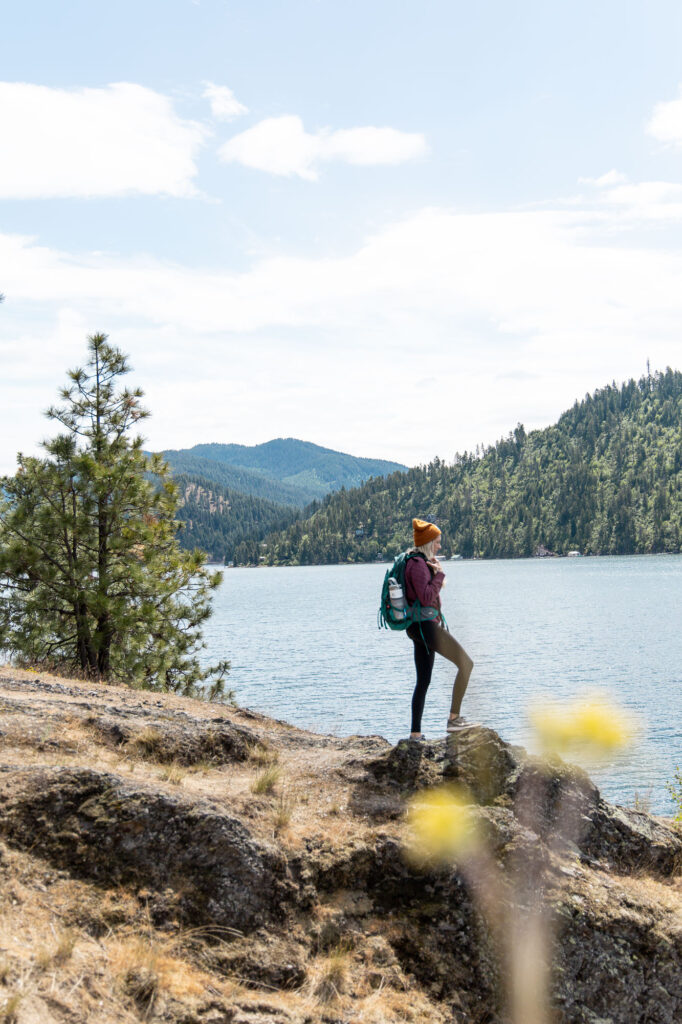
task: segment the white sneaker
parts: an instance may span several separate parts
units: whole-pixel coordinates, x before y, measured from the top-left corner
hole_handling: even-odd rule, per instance
[[[446,733],[452,733],[472,728],[479,727],[480,723],[469,722],[462,715],[449,719],[446,728]]]

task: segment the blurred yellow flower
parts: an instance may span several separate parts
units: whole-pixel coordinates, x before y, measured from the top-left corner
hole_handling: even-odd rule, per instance
[[[634,721],[623,709],[605,699],[589,698],[562,705],[556,703],[539,705],[529,710],[529,718],[545,752],[565,753],[596,758],[618,751],[631,743],[635,734]]]
[[[408,809],[408,821],[412,829],[412,838],[408,848],[408,857],[415,863],[449,863],[472,851],[478,843],[478,828],[465,793],[452,787],[441,787],[418,794],[411,799]]]

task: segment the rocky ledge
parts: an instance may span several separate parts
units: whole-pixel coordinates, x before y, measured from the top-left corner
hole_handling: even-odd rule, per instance
[[[405,803],[414,792],[451,780],[467,783],[492,856],[509,882],[499,912],[510,915],[523,894],[511,882],[520,873],[541,892],[553,918],[552,995],[556,1024],[628,1024],[682,1021],[682,837],[668,822],[606,803],[586,774],[559,761],[548,768],[483,727],[436,742],[392,746],[380,737],[321,737],[246,710],[0,669],[0,908],[0,1020],[36,1024],[149,1020],[194,1024],[388,1024],[400,1021],[470,1024],[503,1022],[499,958],[465,876],[453,867],[416,868],[405,859]]]

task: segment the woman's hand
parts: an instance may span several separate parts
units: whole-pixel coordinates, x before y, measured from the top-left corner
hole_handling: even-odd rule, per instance
[[[434,556],[431,560],[427,560],[427,564],[432,570],[434,574],[439,572],[443,572],[442,567],[438,559]]]

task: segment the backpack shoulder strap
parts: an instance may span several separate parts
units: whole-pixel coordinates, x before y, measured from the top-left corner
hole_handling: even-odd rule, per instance
[[[405,571],[409,560],[415,557],[420,557],[426,560],[422,552],[404,551],[396,558],[390,573],[402,584],[404,580]]]

